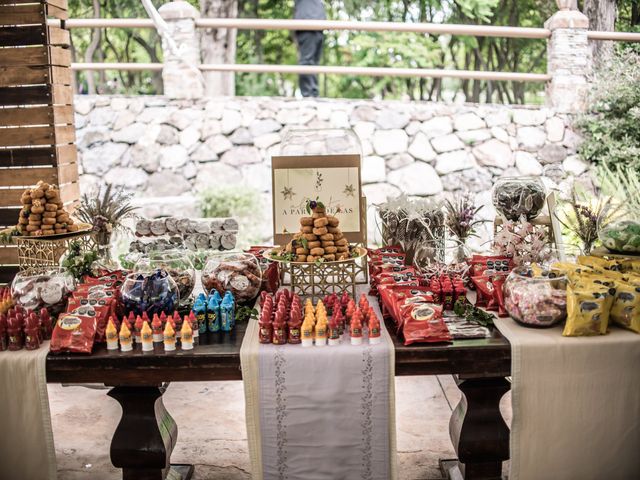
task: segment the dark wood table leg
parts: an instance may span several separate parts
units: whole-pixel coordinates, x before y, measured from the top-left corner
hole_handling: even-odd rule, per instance
[[[451,438],[458,457],[458,467],[464,479],[471,480],[477,479],[488,480],[501,479],[502,471],[502,462],[509,458],[509,430],[499,410],[499,402],[502,397],[510,388],[509,382],[504,377],[490,378],[456,379],[457,384],[462,393],[461,400],[453,412],[450,421],[449,429]]]
[[[119,402],[122,408],[122,417],[113,436],[111,446],[111,460],[114,466],[122,469],[122,480],[164,480],[171,473],[170,478],[178,480],[188,480],[193,472],[193,466],[189,465],[178,466],[174,469],[170,464],[170,457],[177,440],[178,429],[176,423],[164,406],[162,399],[164,389],[158,386],[116,386],[107,393]]]

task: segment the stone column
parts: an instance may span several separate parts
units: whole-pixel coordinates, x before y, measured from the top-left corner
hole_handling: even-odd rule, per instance
[[[162,75],[164,86],[164,93],[167,97],[189,99],[201,98],[204,94],[204,87],[201,74],[195,69],[200,63],[200,50],[195,21],[200,15],[197,9],[187,2],[178,0],[162,5],[158,11],[169,27],[169,34],[175,43],[174,48],[163,36],[162,43],[164,63]]]
[[[577,113],[583,111],[587,107],[588,88],[588,76],[591,70],[591,55],[587,37],[589,23],[587,17],[579,11],[566,9],[557,12],[545,23],[545,27],[551,31],[551,36],[548,42],[547,52],[548,64],[548,74],[552,77],[547,86],[547,103],[559,112],[566,113]]]

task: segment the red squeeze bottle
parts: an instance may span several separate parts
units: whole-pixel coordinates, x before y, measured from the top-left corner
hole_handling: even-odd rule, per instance
[[[340,301],[341,307],[344,309],[348,305],[350,298],[347,292],[345,290],[342,295]]]
[[[362,345],[362,317],[360,311],[356,309],[353,314],[350,325],[351,345]]]
[[[7,348],[7,339],[6,335],[7,327],[7,319],[5,314],[0,314],[0,351],[5,351]]]
[[[40,312],[41,328],[43,340],[50,340],[52,335],[53,327],[52,321],[49,313],[46,308],[42,308]]]
[[[165,312],[163,311],[162,311],[159,317],[162,324],[162,327],[163,331],[166,324],[167,320],[167,316]]]
[[[358,306],[359,306],[361,310],[365,310],[368,305],[368,301],[366,296],[363,292],[360,297]]]
[[[271,321],[270,315],[268,316],[262,316],[259,322],[259,342],[265,344],[272,343],[273,327]]]
[[[7,320],[8,349],[8,350],[12,351],[16,351],[22,349],[24,342],[23,329],[22,314],[18,313],[14,313],[15,316],[9,316]]]
[[[141,316],[137,316],[135,321],[134,328],[134,334],[136,343],[141,343],[141,331],[144,323],[142,318]]]
[[[149,323],[150,324],[151,322],[146,311],[145,310],[142,314],[142,318],[143,322],[145,321]]]
[[[300,309],[292,310],[288,326],[288,343],[293,344],[301,344],[301,335],[302,315]]]
[[[31,312],[26,320],[24,331],[25,331],[25,348],[28,350],[37,350],[40,346],[40,341],[39,337],[40,333],[40,325],[39,320],[35,313]]]
[[[283,315],[276,311],[275,319],[273,325],[272,344],[282,345],[287,343],[287,335],[286,324],[284,321]]]

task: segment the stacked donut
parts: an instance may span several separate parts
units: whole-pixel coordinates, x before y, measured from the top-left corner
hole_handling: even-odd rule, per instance
[[[41,236],[71,232],[77,231],[79,227],[74,222],[64,208],[60,196],[60,192],[56,187],[39,180],[35,188],[27,189],[21,196],[22,209],[20,210],[17,228],[18,232],[25,236]]]
[[[349,247],[348,242],[339,228],[339,220],[333,216],[327,216],[325,209],[319,206],[314,209],[311,217],[304,217],[300,218],[301,229],[299,233],[294,234],[292,241],[286,246],[285,251],[295,253],[297,262],[314,262],[320,259],[327,261],[343,260],[349,258]]]

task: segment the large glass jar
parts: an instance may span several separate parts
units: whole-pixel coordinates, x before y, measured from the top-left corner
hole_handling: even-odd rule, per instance
[[[504,283],[503,290],[505,308],[512,318],[523,325],[535,327],[550,327],[564,320],[567,314],[566,305],[567,305],[566,294],[567,278],[553,271],[542,268],[535,276],[532,267],[518,267],[511,272]]]
[[[139,272],[151,272],[158,269],[164,270],[172,277],[178,288],[181,302],[187,302],[194,288],[196,280],[195,269],[187,252],[179,250],[167,250],[150,252],[140,258],[135,264],[134,271]]]
[[[253,255],[246,253],[219,253],[210,255],[202,272],[202,284],[204,289],[208,294],[215,288],[222,296],[227,291],[231,291],[238,303],[246,303],[256,298],[260,290],[262,274],[257,258]]]
[[[504,177],[497,180],[493,188],[492,195],[492,201],[496,211],[502,215],[508,220],[513,221],[518,221],[523,215],[528,221],[539,215],[545,205],[546,195],[546,190],[543,181],[538,177],[520,176],[522,177]]]
[[[418,246],[413,260],[413,264],[421,274],[429,275],[429,276],[442,274],[451,275],[464,275],[468,269],[467,259],[469,258],[469,251],[465,245],[459,241],[454,239],[440,239],[423,242]]]
[[[57,315],[63,311],[68,297],[75,287],[75,283],[73,277],[62,268],[58,267],[52,267],[43,273],[35,274],[31,274],[28,272],[20,272],[16,274],[11,286],[11,293],[16,303],[27,309],[37,311],[45,306],[51,315]]]
[[[127,315],[132,312],[136,315],[141,315],[146,312],[150,319],[155,312],[159,314],[163,312],[170,314],[178,307],[179,301],[179,290],[177,285],[167,271],[160,269],[150,272],[141,272],[128,274],[121,287],[121,298]]]
[[[613,252],[626,254],[633,253],[640,253],[640,213],[636,211],[631,207],[617,207],[612,214],[602,220],[598,226],[598,236],[603,245],[609,250]]]

